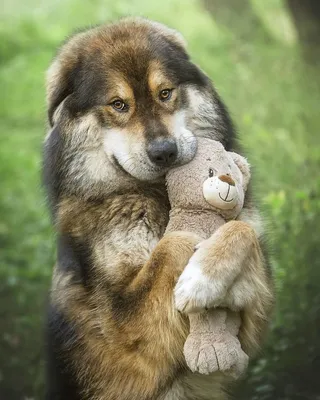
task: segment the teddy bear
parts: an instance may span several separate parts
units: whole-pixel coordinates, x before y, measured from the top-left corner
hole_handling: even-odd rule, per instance
[[[169,221],[166,232],[181,231],[187,231],[195,233],[205,240],[209,238],[219,227],[238,216],[242,209],[246,191],[250,177],[250,168],[245,158],[235,153],[226,151],[220,142],[206,138],[199,138],[197,152],[193,160],[187,164],[171,169],[166,176],[167,190],[171,207]],[[219,371],[237,380],[246,370],[248,365],[248,357],[241,347],[238,337],[241,321],[240,313],[222,307],[189,313],[190,331],[184,346],[184,353],[187,365],[192,371],[207,374]]]

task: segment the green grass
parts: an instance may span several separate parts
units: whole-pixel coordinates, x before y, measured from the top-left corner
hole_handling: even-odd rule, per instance
[[[295,399],[310,398],[318,387],[315,379],[304,386],[296,382],[298,364],[305,369],[301,376],[311,371],[310,353],[320,355],[314,326],[318,326],[319,282],[319,205],[320,183],[319,177],[320,145],[318,106],[319,102],[319,77],[311,67],[305,66],[301,58],[289,16],[280,0],[252,0],[252,5],[269,37],[266,41],[253,29],[250,40],[244,41],[238,36],[239,23],[229,26],[215,19],[196,0],[162,0],[161,3],[144,0],[39,1],[5,0],[0,18],[0,72],[1,92],[0,172],[1,182],[0,213],[0,327],[0,398],[8,399],[41,398],[43,383],[43,361],[42,352],[43,318],[51,271],[54,261],[54,235],[51,229],[40,182],[41,148],[45,132],[44,74],[60,42],[76,28],[112,20],[124,15],[143,15],[167,24],[181,31],[187,39],[192,57],[211,77],[234,117],[255,172],[257,188],[269,224],[270,238],[274,248],[272,259],[276,272],[279,301],[272,332],[265,354],[253,367],[248,380],[242,389],[246,399]],[[230,9],[230,16],[236,21],[237,17]],[[311,325],[305,334],[306,324]]]

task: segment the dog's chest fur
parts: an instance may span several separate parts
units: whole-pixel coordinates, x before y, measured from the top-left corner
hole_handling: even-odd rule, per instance
[[[168,218],[168,207],[164,198],[146,197],[138,195],[125,196],[125,195],[114,201],[111,207],[112,211],[108,211],[111,218],[105,226],[102,222],[101,230],[101,234],[97,236],[93,250],[94,259],[97,266],[108,264],[108,268],[114,277],[113,267],[125,263],[139,268],[147,261],[152,251],[163,234]]]

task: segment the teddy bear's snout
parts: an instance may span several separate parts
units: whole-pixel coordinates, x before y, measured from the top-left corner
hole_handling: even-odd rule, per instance
[[[237,204],[238,198],[238,193],[235,182],[230,175],[220,175],[206,179],[203,185],[203,191],[204,197],[208,203],[212,205],[217,208],[223,209],[225,210],[233,208]]]
[[[229,174],[227,175],[222,175],[218,176],[218,179],[222,181],[223,182],[227,183],[232,186],[235,186],[235,182]]]

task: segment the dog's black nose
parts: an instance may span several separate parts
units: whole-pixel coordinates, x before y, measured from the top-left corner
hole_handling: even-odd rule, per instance
[[[159,139],[155,139],[148,145],[147,149],[147,153],[151,161],[155,164],[162,167],[167,167],[173,164],[177,157],[178,149],[175,140],[164,138]]]

